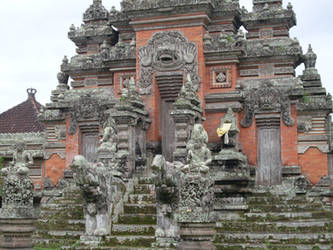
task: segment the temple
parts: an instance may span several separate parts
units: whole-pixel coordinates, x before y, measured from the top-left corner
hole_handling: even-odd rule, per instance
[[[310,44],[304,53],[298,40],[289,36],[290,29],[296,25],[296,17],[290,2],[285,9],[281,0],[253,0],[253,12],[239,7],[239,0],[121,0],[121,11],[112,8],[109,12],[103,5],[101,0],[94,0],[83,15],[83,23],[79,26],[71,25],[67,36],[76,46],[76,54],[69,59],[65,56],[60,66],[57,85],[51,94],[51,102],[43,106],[34,103],[38,118],[34,130],[6,130],[11,124],[0,123],[0,156],[5,157],[6,176],[14,171],[18,140],[25,141],[28,167],[35,186],[35,202],[40,203],[39,218],[34,236],[34,243],[45,246],[79,247],[126,247],[194,249],[261,249],[271,246],[275,249],[312,249],[315,245],[319,249],[330,249],[333,243],[331,206],[333,169],[332,164],[332,137],[331,126],[332,98],[322,86],[320,75],[316,68],[317,57]],[[296,76],[295,69],[303,63],[305,68],[301,76]],[[30,89],[28,102],[34,101],[34,94]],[[5,118],[8,111],[0,115]]]

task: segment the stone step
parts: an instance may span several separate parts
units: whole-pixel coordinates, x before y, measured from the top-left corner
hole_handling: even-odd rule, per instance
[[[76,238],[59,239],[55,238],[38,238],[34,237],[34,241],[35,245],[36,248],[55,249],[60,249],[60,247],[65,246],[74,245],[79,240]]]
[[[137,184],[139,185],[135,185],[134,188],[133,194],[154,194],[155,192],[155,185],[153,184]]]
[[[139,235],[154,236],[155,234],[155,230],[156,226],[154,225],[143,225],[123,224],[114,224],[112,227],[112,231],[111,235]]]
[[[217,250],[242,250],[246,249],[253,250],[265,249],[284,250],[325,250],[332,249],[332,245],[314,244],[305,245],[299,244],[282,244],[284,245],[278,244],[272,244],[268,242],[266,243],[233,243],[215,244]]]
[[[322,204],[316,203],[310,204],[312,203],[308,204],[267,204],[263,205],[249,206],[249,210],[251,210],[251,212],[302,212],[313,211],[317,211],[323,208]]]
[[[153,179],[150,177],[144,176],[146,177],[139,177],[138,183],[141,184],[153,184]]]
[[[332,220],[333,216],[332,212],[326,211],[314,211],[310,212],[283,212],[285,213],[273,212],[269,213],[265,212],[254,212],[244,213],[244,215],[247,221],[269,221],[274,222],[274,221],[297,220],[307,219],[311,218],[316,219],[323,219]]]
[[[333,244],[333,233],[239,233],[231,232],[227,233],[225,232],[223,233],[217,233],[215,241],[217,243],[261,243],[294,244]]]
[[[238,222],[228,221],[230,222],[223,221],[216,223],[216,229],[219,233],[228,232],[240,232],[238,233],[251,232],[282,233],[310,233],[333,232],[333,222],[324,220],[320,221],[312,220],[306,221],[299,221],[265,222],[250,222],[252,223],[244,222]]]
[[[72,209],[82,208],[84,206],[81,204],[70,204],[70,205],[65,203],[63,204],[48,203],[46,204],[41,204],[40,206],[41,210],[63,210],[64,208],[67,209],[69,208]]]
[[[118,224],[136,224],[136,225],[140,224],[145,225],[149,225],[156,224],[156,214],[121,214],[119,217]]]
[[[82,205],[83,203],[83,199],[80,195],[79,197],[63,198],[65,197],[57,197],[53,198],[52,202],[49,203],[58,204],[69,204],[73,205],[77,204],[78,205]]]
[[[105,239],[105,246],[113,246],[111,247],[119,246],[124,247],[124,246],[140,248],[143,247],[149,248],[154,241],[155,243],[155,237],[153,236],[106,236]]]
[[[84,218],[83,211],[83,207],[79,208],[79,207],[75,208],[57,209],[56,210],[50,209],[41,209],[40,216],[38,217],[45,219],[68,219],[79,220]]]
[[[128,203],[133,204],[149,204],[156,203],[156,195],[154,194],[130,194],[129,196]]]
[[[36,239],[79,239],[81,235],[85,234],[84,233],[84,231],[79,231],[61,230],[38,230],[40,229],[36,230],[34,234]]]
[[[35,226],[39,229],[42,230],[60,230],[66,228],[66,230],[75,231],[84,231],[85,229],[85,220],[73,220],[58,218],[56,219],[38,219],[38,220]]]
[[[119,246],[114,247],[106,246],[91,247],[87,246],[78,246],[72,247],[74,246],[64,246],[60,248],[63,250],[151,250],[152,248],[138,247],[140,248],[134,247],[129,247],[123,246],[125,247]],[[158,250],[161,248],[153,248],[154,250]],[[166,250],[164,249],[166,248],[162,249],[160,250]]]
[[[285,205],[292,204],[303,204],[316,203],[321,204],[320,202],[316,202],[307,200],[305,196],[297,196],[292,199],[280,197],[278,196],[272,196],[271,194],[268,196],[251,196],[246,198],[246,203],[250,205],[253,204],[257,205],[264,204],[287,204]]]
[[[124,207],[124,213],[129,214],[152,214],[156,213],[156,205],[154,204],[125,204]]]

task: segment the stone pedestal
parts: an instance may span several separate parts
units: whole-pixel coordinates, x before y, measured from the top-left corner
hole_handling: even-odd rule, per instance
[[[216,249],[216,248],[213,243],[216,233],[215,227],[215,223],[192,223],[188,222],[190,223],[180,223],[180,235],[181,241],[177,247],[177,249],[186,250],[198,250],[207,249],[211,250]]]
[[[223,149],[219,154],[214,156],[212,166],[212,170],[214,178],[214,192],[215,196],[214,209],[218,216],[222,215],[227,212],[229,213],[241,211],[244,211],[248,209],[248,205],[246,204],[245,197],[249,192],[249,187],[251,182],[250,171],[247,164],[247,157],[243,154],[232,149]]]
[[[80,237],[80,242],[84,245],[86,245],[92,247],[96,247],[103,241],[103,237],[99,236],[92,236],[84,235]]]
[[[26,250],[33,249],[34,244],[32,240],[32,235],[35,229],[33,225],[35,219],[33,215],[29,214],[34,208],[10,209],[4,208],[0,210],[0,233],[1,231],[0,240],[0,249],[24,249]]]

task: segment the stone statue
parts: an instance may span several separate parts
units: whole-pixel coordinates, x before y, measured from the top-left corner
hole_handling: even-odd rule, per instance
[[[315,68],[316,64],[317,56],[313,51],[311,44],[310,44],[308,48],[308,49],[307,53],[303,56],[303,60],[305,65],[305,69],[314,68]]]
[[[179,184],[179,199],[178,208],[175,216],[180,228],[180,236],[181,240],[176,249],[216,249],[213,245],[213,241],[215,233],[211,226],[214,219],[213,212],[214,190],[213,192],[214,181],[209,172],[209,165],[212,160],[211,153],[207,146],[208,140],[208,136],[202,125],[203,124],[195,124],[188,144],[188,149],[187,164],[181,169],[184,173]],[[199,236],[203,226],[209,228],[209,232],[204,238]]]
[[[230,107],[227,112],[221,119],[220,126],[217,130],[217,132],[218,136],[222,138],[222,149],[225,148],[233,148],[237,147],[239,130],[238,127],[238,120],[236,115],[232,110]]]
[[[187,100],[194,100],[198,99],[198,98],[194,89],[193,83],[191,78],[190,74],[187,74],[186,80],[181,89],[179,93],[179,98],[181,98]]]
[[[195,124],[189,141],[187,147],[188,152],[187,157],[187,165],[184,166],[182,170],[185,172],[198,172],[207,173],[209,170],[209,165],[212,160],[210,151],[207,146],[208,141],[208,137],[207,133],[201,124]]]
[[[115,154],[117,151],[117,146],[118,138],[116,126],[115,122],[111,116],[105,123],[103,127],[103,136],[101,140],[100,141],[101,144],[99,148],[98,147],[98,152],[106,151],[107,152],[111,154]]]
[[[179,198],[179,186],[180,180],[183,174],[181,170],[183,164],[180,162],[175,162],[171,163],[166,161],[162,155],[156,155],[152,163],[153,179],[156,186],[157,210],[157,226],[156,230],[155,235],[157,239],[157,243],[159,247],[171,247],[178,237],[179,229],[174,217],[174,211],[178,208]]]
[[[13,160],[8,167],[2,169],[1,173],[3,177],[3,183],[2,204],[3,208],[13,208],[13,209],[21,207],[32,208],[33,206],[33,183],[29,176],[29,168],[33,163],[32,155],[25,151],[25,144],[21,142],[17,142],[14,147]]]
[[[84,210],[86,221],[86,234],[89,235],[101,236],[109,234],[111,226],[110,209],[109,204],[111,204],[111,179],[107,170],[102,163],[90,164],[82,155],[76,155],[72,163],[71,167],[74,173],[74,178],[75,182],[80,188],[82,192],[85,204],[84,205]]]

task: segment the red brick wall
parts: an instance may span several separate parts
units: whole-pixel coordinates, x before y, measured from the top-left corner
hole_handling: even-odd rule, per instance
[[[71,135],[67,133],[66,142],[66,163],[65,161],[66,167],[64,168],[69,168],[69,167],[73,160],[75,156],[79,154],[80,147],[79,134],[79,128],[77,128],[76,131],[77,132],[73,135]],[[70,125],[70,121],[69,117],[67,117],[66,122],[66,126],[68,129]]]
[[[282,166],[295,166],[299,165],[298,158],[298,149],[297,124],[296,107],[295,105],[291,105],[291,114],[295,122],[295,124],[291,127],[286,126],[281,119],[281,150]]]
[[[239,139],[241,143],[243,149],[243,153],[248,157],[248,161],[250,165],[256,165],[257,163],[257,131],[255,123],[255,121],[253,121],[253,122],[249,128],[244,128],[239,125],[240,130]],[[240,117],[239,122],[243,119],[244,115],[243,111]]]
[[[300,154],[299,157],[299,162],[301,166],[303,174],[308,177],[310,181],[314,184],[315,184],[319,181],[321,177],[328,174],[328,163],[327,154],[322,153],[321,151],[316,148],[309,148],[304,154]]]
[[[61,159],[58,154],[53,154],[45,163],[45,177],[49,178],[53,183],[55,185],[57,184],[59,179],[63,177],[62,176],[63,171],[66,167],[66,161],[65,159]]]

